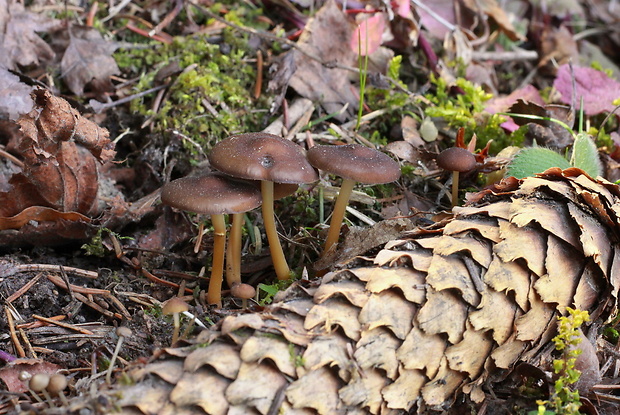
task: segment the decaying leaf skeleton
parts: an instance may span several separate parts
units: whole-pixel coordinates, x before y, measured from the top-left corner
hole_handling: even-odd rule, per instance
[[[567,306],[589,311],[594,318],[607,316],[616,303],[620,273],[620,248],[619,243],[620,187],[601,179],[593,180],[576,169],[552,169],[534,178],[507,180],[472,197],[467,207],[455,208],[453,217],[428,229],[409,232],[387,244],[366,266],[330,272],[316,285],[295,285],[282,298],[263,312],[227,317],[213,330],[202,332],[190,346],[168,349],[158,359],[129,373],[136,383],[107,393],[109,399],[126,413],[161,414],[396,414],[448,407],[462,393],[476,403],[485,400],[485,382],[497,374],[509,371],[520,361],[536,364],[536,356],[555,334],[556,317],[564,313]]]

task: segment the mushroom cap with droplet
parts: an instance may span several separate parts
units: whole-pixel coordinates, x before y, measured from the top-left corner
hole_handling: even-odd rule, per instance
[[[161,194],[162,203],[183,210],[203,214],[230,214],[247,212],[261,205],[261,192],[253,184],[239,180],[217,173],[210,173],[197,176],[189,176],[172,181],[163,186]]]
[[[318,145],[313,147],[308,150],[307,154],[309,162],[315,167],[319,169],[339,176],[348,179],[367,184],[379,184],[392,182],[398,180],[401,174],[399,164],[387,155],[377,150],[357,144],[339,145]]]
[[[282,183],[310,183],[318,180],[318,175],[315,169],[308,162],[303,148],[296,144],[279,136],[265,133],[246,133],[233,136],[219,142],[212,149],[209,155],[209,161],[212,167],[228,175],[245,179],[261,180]]]
[[[476,165],[476,160],[474,155],[467,149],[459,147],[451,147],[442,151],[437,157],[436,162],[439,167],[445,170],[463,172],[471,171]]]
[[[184,312],[189,310],[189,305],[185,301],[178,297],[172,297],[163,304],[162,309],[162,313],[165,315],[170,315],[174,313],[179,313]]]

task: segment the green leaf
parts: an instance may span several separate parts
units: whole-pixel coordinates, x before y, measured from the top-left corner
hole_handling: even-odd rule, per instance
[[[573,146],[573,151],[571,159],[571,163],[573,166],[581,169],[591,176],[596,177],[602,175],[602,167],[597,148],[593,140],[585,133],[578,133]]]
[[[569,162],[561,155],[549,149],[540,147],[531,147],[523,149],[516,154],[508,167],[506,176],[512,176],[519,178],[529,177],[553,167],[557,167],[564,169],[571,167]]]

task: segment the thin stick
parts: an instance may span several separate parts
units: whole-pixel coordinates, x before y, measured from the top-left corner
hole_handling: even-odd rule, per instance
[[[78,332],[83,334],[90,335],[95,334],[91,331],[74,325],[53,319],[33,314],[32,317],[37,320],[45,322],[49,324],[54,325]]]
[[[26,357],[25,352],[20,343],[17,337],[15,330],[13,317],[10,310],[8,306],[4,306],[5,314],[7,319],[7,323],[9,327],[10,336],[15,348],[16,354],[22,358]]]

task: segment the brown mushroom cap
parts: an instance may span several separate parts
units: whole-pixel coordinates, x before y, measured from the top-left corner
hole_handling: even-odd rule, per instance
[[[467,149],[458,147],[451,147],[442,151],[436,158],[437,165],[442,169],[451,171],[466,172],[472,170],[476,165],[476,160],[474,155]]]
[[[66,377],[62,374],[57,373],[50,376],[48,385],[47,389],[50,394],[54,396],[59,394],[68,387],[68,381]]]
[[[162,203],[183,210],[203,214],[225,214],[240,213],[252,210],[261,205],[261,192],[253,184],[234,179],[218,173],[210,173],[205,175],[180,178],[164,185],[161,195]]]
[[[367,184],[378,184],[387,183],[395,181],[399,178],[401,173],[398,163],[385,154],[365,146],[354,144],[336,146],[328,145],[318,145],[313,147],[308,150],[307,155],[310,164],[317,168],[344,178]]]
[[[234,297],[242,299],[253,299],[256,294],[256,289],[251,285],[243,283],[235,283],[231,288],[231,293]]]
[[[172,297],[163,304],[162,311],[163,315],[170,315],[176,313],[181,313],[189,310],[189,305],[179,297]]]
[[[309,183],[318,180],[317,172],[307,161],[303,148],[290,141],[275,135],[264,133],[246,133],[232,136],[216,144],[212,149],[209,155],[209,161],[214,168],[230,176],[256,180],[261,180],[282,183]]]

